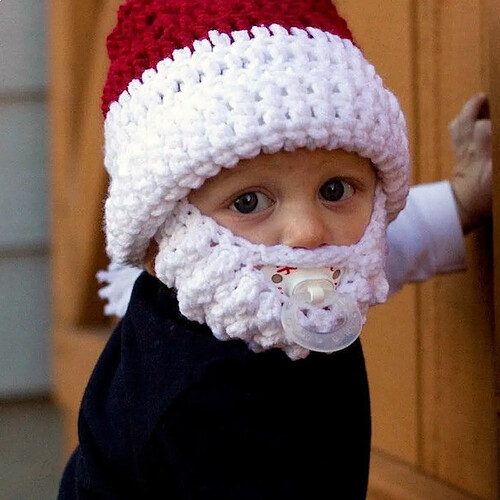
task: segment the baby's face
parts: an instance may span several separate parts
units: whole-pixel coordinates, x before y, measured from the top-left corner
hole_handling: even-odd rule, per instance
[[[369,160],[342,150],[329,151],[301,149],[293,152],[280,152],[273,154],[261,154],[254,159],[243,160],[234,168],[224,169],[216,176],[209,179],[198,189],[190,192],[189,201],[204,214],[211,217],[224,227],[254,243],[273,245],[283,244],[291,247],[313,249],[325,245],[349,245],[358,242],[369,222],[372,211],[376,182],[375,172]]]

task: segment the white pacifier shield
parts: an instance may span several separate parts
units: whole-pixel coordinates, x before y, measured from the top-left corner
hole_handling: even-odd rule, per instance
[[[297,268],[281,266],[265,266],[262,271],[289,299],[283,306],[281,320],[287,338],[299,345],[313,351],[326,352],[333,352],[346,348],[359,337],[362,327],[362,317],[356,301],[349,297],[335,291],[342,273],[340,269],[330,268]],[[324,311],[328,320],[326,329],[308,318],[309,314],[313,317],[318,316]]]
[[[291,296],[287,303],[283,306],[281,320],[286,334],[288,338],[301,346],[313,351],[326,352],[332,352],[344,349],[350,345],[359,337],[362,327],[362,317],[355,301],[334,291],[328,291],[320,302],[312,304],[308,293],[297,293]],[[329,331],[320,331],[307,328],[302,320],[312,306],[316,309],[323,309],[334,310],[334,317]]]

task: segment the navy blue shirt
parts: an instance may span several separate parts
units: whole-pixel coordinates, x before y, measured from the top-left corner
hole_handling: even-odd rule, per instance
[[[278,348],[259,354],[250,351],[243,341],[218,341],[207,327],[187,320],[179,313],[175,292],[144,272],[136,281],[127,313],[112,334],[92,374],[82,401],[79,419],[79,445],[68,462],[60,486],[59,499],[215,499],[219,500],[314,499],[365,499],[367,486],[370,448],[370,412],[367,377],[360,341],[335,354],[312,353],[304,360],[292,361]]]

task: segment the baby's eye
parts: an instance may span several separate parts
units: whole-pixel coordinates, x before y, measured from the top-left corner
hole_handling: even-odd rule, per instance
[[[324,183],[321,187],[319,192],[321,198],[327,201],[332,202],[337,202],[346,199],[350,197],[354,194],[354,189],[352,185],[345,181],[337,178],[333,178]]]
[[[231,203],[230,208],[233,211],[245,214],[248,214],[254,212],[259,212],[268,208],[271,204],[271,200],[264,194],[260,192],[249,192],[245,193],[237,198]]]

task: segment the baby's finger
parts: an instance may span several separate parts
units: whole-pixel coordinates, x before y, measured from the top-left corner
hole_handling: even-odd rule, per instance
[[[479,152],[484,155],[491,156],[492,125],[491,120],[487,119],[482,119],[475,122],[474,129],[473,137],[475,149]]]
[[[488,120],[491,118],[490,115],[490,110],[489,101],[490,100],[486,99],[485,100],[481,105],[480,109],[478,110],[477,117],[478,120]]]
[[[488,101],[487,97],[483,92],[472,97],[465,103],[460,112],[455,119],[450,122],[449,127],[449,131],[454,148],[458,151],[468,147],[468,143],[473,140],[474,128],[476,120],[488,109]]]
[[[475,121],[481,118],[488,118],[488,116],[482,116],[480,117],[481,112],[484,115],[485,111],[487,114],[488,104],[488,99],[485,93],[479,93],[474,96],[467,101],[462,108],[458,116],[458,120]]]

